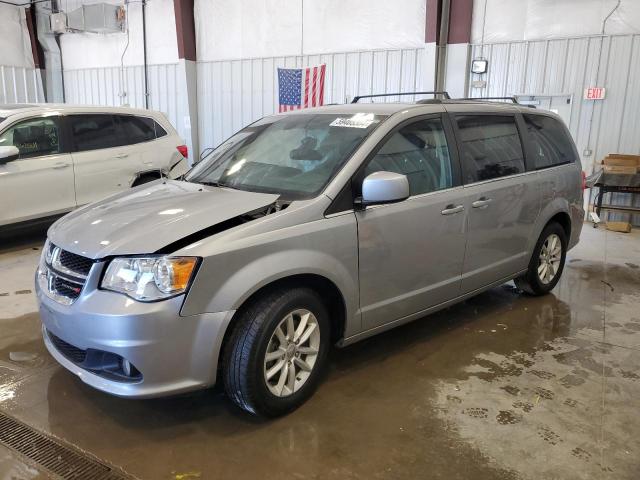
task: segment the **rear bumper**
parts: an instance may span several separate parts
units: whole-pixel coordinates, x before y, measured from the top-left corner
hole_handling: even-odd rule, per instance
[[[222,312],[180,317],[179,312],[184,297],[178,297],[164,301],[151,303],[137,302],[117,293],[95,290],[83,295],[74,303],[68,306],[57,303],[46,295],[36,286],[43,329],[44,342],[51,355],[63,366],[75,374],[84,382],[95,388],[117,396],[136,398],[147,398],[179,393],[213,385],[216,380],[217,360],[225,330],[234,312]],[[80,351],[94,350],[107,353],[103,357],[113,359],[115,355],[127,360],[141,373],[140,378],[127,381],[117,379],[98,368],[88,369],[67,352],[59,348],[60,340]],[[57,343],[52,340],[51,333],[58,338]],[[93,355],[100,360],[100,355]]]

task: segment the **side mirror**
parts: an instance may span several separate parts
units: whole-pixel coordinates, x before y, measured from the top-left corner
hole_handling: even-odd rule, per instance
[[[405,175],[392,172],[380,171],[371,174],[364,179],[362,187],[362,197],[359,203],[363,206],[375,204],[381,204],[399,202],[408,198],[410,194],[408,179]]]
[[[14,146],[0,146],[0,164],[4,164],[15,160],[19,158],[20,153],[18,148]]]

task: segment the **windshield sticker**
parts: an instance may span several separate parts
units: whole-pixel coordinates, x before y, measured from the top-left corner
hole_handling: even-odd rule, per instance
[[[332,122],[331,122],[330,126],[338,127],[357,128],[363,129],[367,128],[372,124],[377,122],[380,120],[375,120],[373,114],[368,114],[358,113],[349,118],[338,118]]]

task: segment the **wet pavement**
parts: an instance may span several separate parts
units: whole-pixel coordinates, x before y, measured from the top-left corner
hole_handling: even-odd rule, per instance
[[[0,255],[0,410],[145,479],[244,478],[415,479],[419,478],[476,479],[603,478],[640,479],[640,232],[621,234],[584,226],[581,244],[569,253],[563,278],[552,294],[539,298],[524,297],[508,283],[444,311],[331,354],[330,368],[316,395],[296,413],[273,421],[261,421],[237,411],[216,389],[168,399],[137,401],[115,398],[91,389],[51,360],[42,343],[31,283],[43,237],[39,233],[1,244]],[[0,445],[0,478],[47,478]]]

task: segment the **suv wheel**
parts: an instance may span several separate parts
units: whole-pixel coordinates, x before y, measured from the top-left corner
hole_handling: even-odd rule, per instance
[[[150,173],[148,174],[144,174],[139,177],[133,182],[132,187],[137,187],[137,186],[152,182],[160,178],[160,174],[156,173]]]
[[[254,414],[271,417],[281,415],[295,409],[310,397],[319,382],[329,348],[330,328],[328,313],[320,297],[312,290],[307,287],[273,291],[257,299],[241,311],[234,331],[225,348],[223,363],[225,391],[232,401],[241,408]]]
[[[525,292],[532,295],[544,295],[553,289],[558,282],[563,271],[566,255],[567,240],[565,231],[559,224],[554,222],[546,226],[537,242],[526,274],[520,277],[515,279],[516,286]]]

